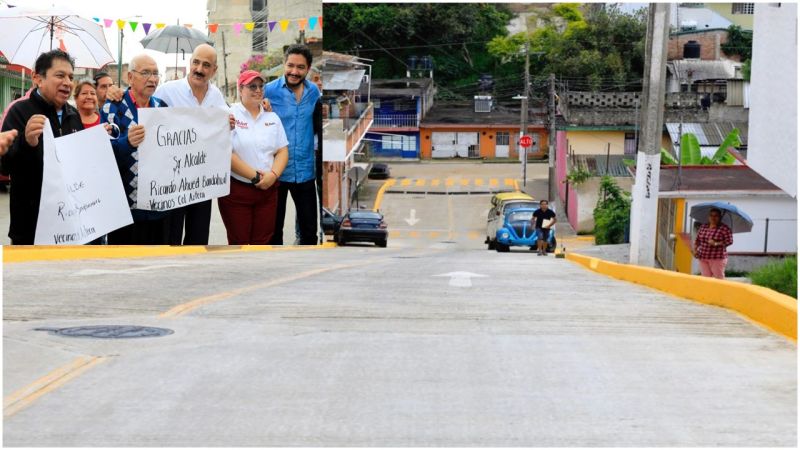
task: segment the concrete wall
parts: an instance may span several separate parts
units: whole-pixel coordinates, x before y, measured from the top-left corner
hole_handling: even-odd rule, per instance
[[[699,43],[701,47],[700,60],[717,60],[723,58],[738,61],[740,60],[739,56],[725,55],[720,48],[721,44],[727,42],[728,35],[727,31],[721,30],[711,30],[694,33],[682,33],[673,37],[669,40],[667,48],[668,52],[668,60],[678,60],[683,59],[684,45],[689,41],[695,41]]]
[[[797,191],[797,83],[797,3],[785,3],[756,3],[750,95],[749,138],[748,147],[748,164],[756,171],[795,198]]]
[[[619,155],[624,153],[625,131],[598,131],[566,130],[566,138],[572,154],[606,154],[608,144],[611,143],[611,154]]]
[[[209,11],[208,23],[221,23],[217,33],[209,33],[209,38],[214,41],[214,46],[217,50],[218,58],[218,68],[216,77],[212,82],[221,89],[230,103],[236,101],[236,84],[240,70],[240,66],[252,55],[252,34],[244,30],[237,35],[229,24],[237,22],[245,22],[252,21],[252,16],[250,10],[250,0],[208,0],[207,6]],[[225,67],[223,53],[223,33],[225,42],[225,50],[228,54],[227,59],[227,71]],[[228,86],[228,91],[225,93],[225,72],[227,72]]]
[[[593,177],[576,187],[572,186],[569,187],[570,195],[570,204],[568,210],[570,213],[570,222],[576,232],[591,232],[594,228],[593,212],[598,202],[600,189],[601,177]],[[627,192],[631,192],[634,179],[630,177],[618,177],[614,179],[622,189]],[[572,196],[574,191],[575,198]]]

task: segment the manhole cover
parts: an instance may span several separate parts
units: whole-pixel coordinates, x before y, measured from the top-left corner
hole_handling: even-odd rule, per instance
[[[101,325],[99,326],[90,326],[63,328],[58,329],[54,328],[39,328],[35,331],[47,331],[55,335],[70,337],[79,337],[105,339],[125,339],[136,338],[159,337],[174,334],[173,330],[162,328],[124,325]]]

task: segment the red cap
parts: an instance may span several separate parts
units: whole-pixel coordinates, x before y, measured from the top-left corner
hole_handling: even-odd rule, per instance
[[[252,70],[246,70],[239,75],[238,82],[238,86],[248,85],[253,79],[259,78],[263,81],[266,81],[261,76],[259,72]]]

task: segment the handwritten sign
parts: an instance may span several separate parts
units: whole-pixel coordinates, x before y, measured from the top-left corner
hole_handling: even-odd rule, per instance
[[[102,126],[98,126],[59,138],[55,138],[50,127],[46,125],[43,136],[43,182],[34,245],[78,245],[87,243],[133,222],[108,135]]]
[[[159,211],[169,210],[215,198],[228,195],[230,190],[231,147],[228,111],[217,108],[148,108],[139,110],[139,123],[145,127],[145,139],[139,147],[137,205],[139,209]]]

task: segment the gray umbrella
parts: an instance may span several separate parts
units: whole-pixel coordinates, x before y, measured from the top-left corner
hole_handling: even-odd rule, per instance
[[[729,203],[723,202],[709,202],[696,204],[690,208],[690,216],[698,222],[703,224],[708,223],[708,215],[711,209],[718,209],[722,212],[721,222],[729,226],[733,233],[750,232],[753,225],[753,221],[748,214]]]
[[[178,25],[169,25],[148,35],[140,41],[144,48],[165,53],[176,53],[176,68],[177,66],[177,54],[181,53],[184,54],[193,52],[196,47],[201,44],[213,44],[204,34],[197,30]]]

